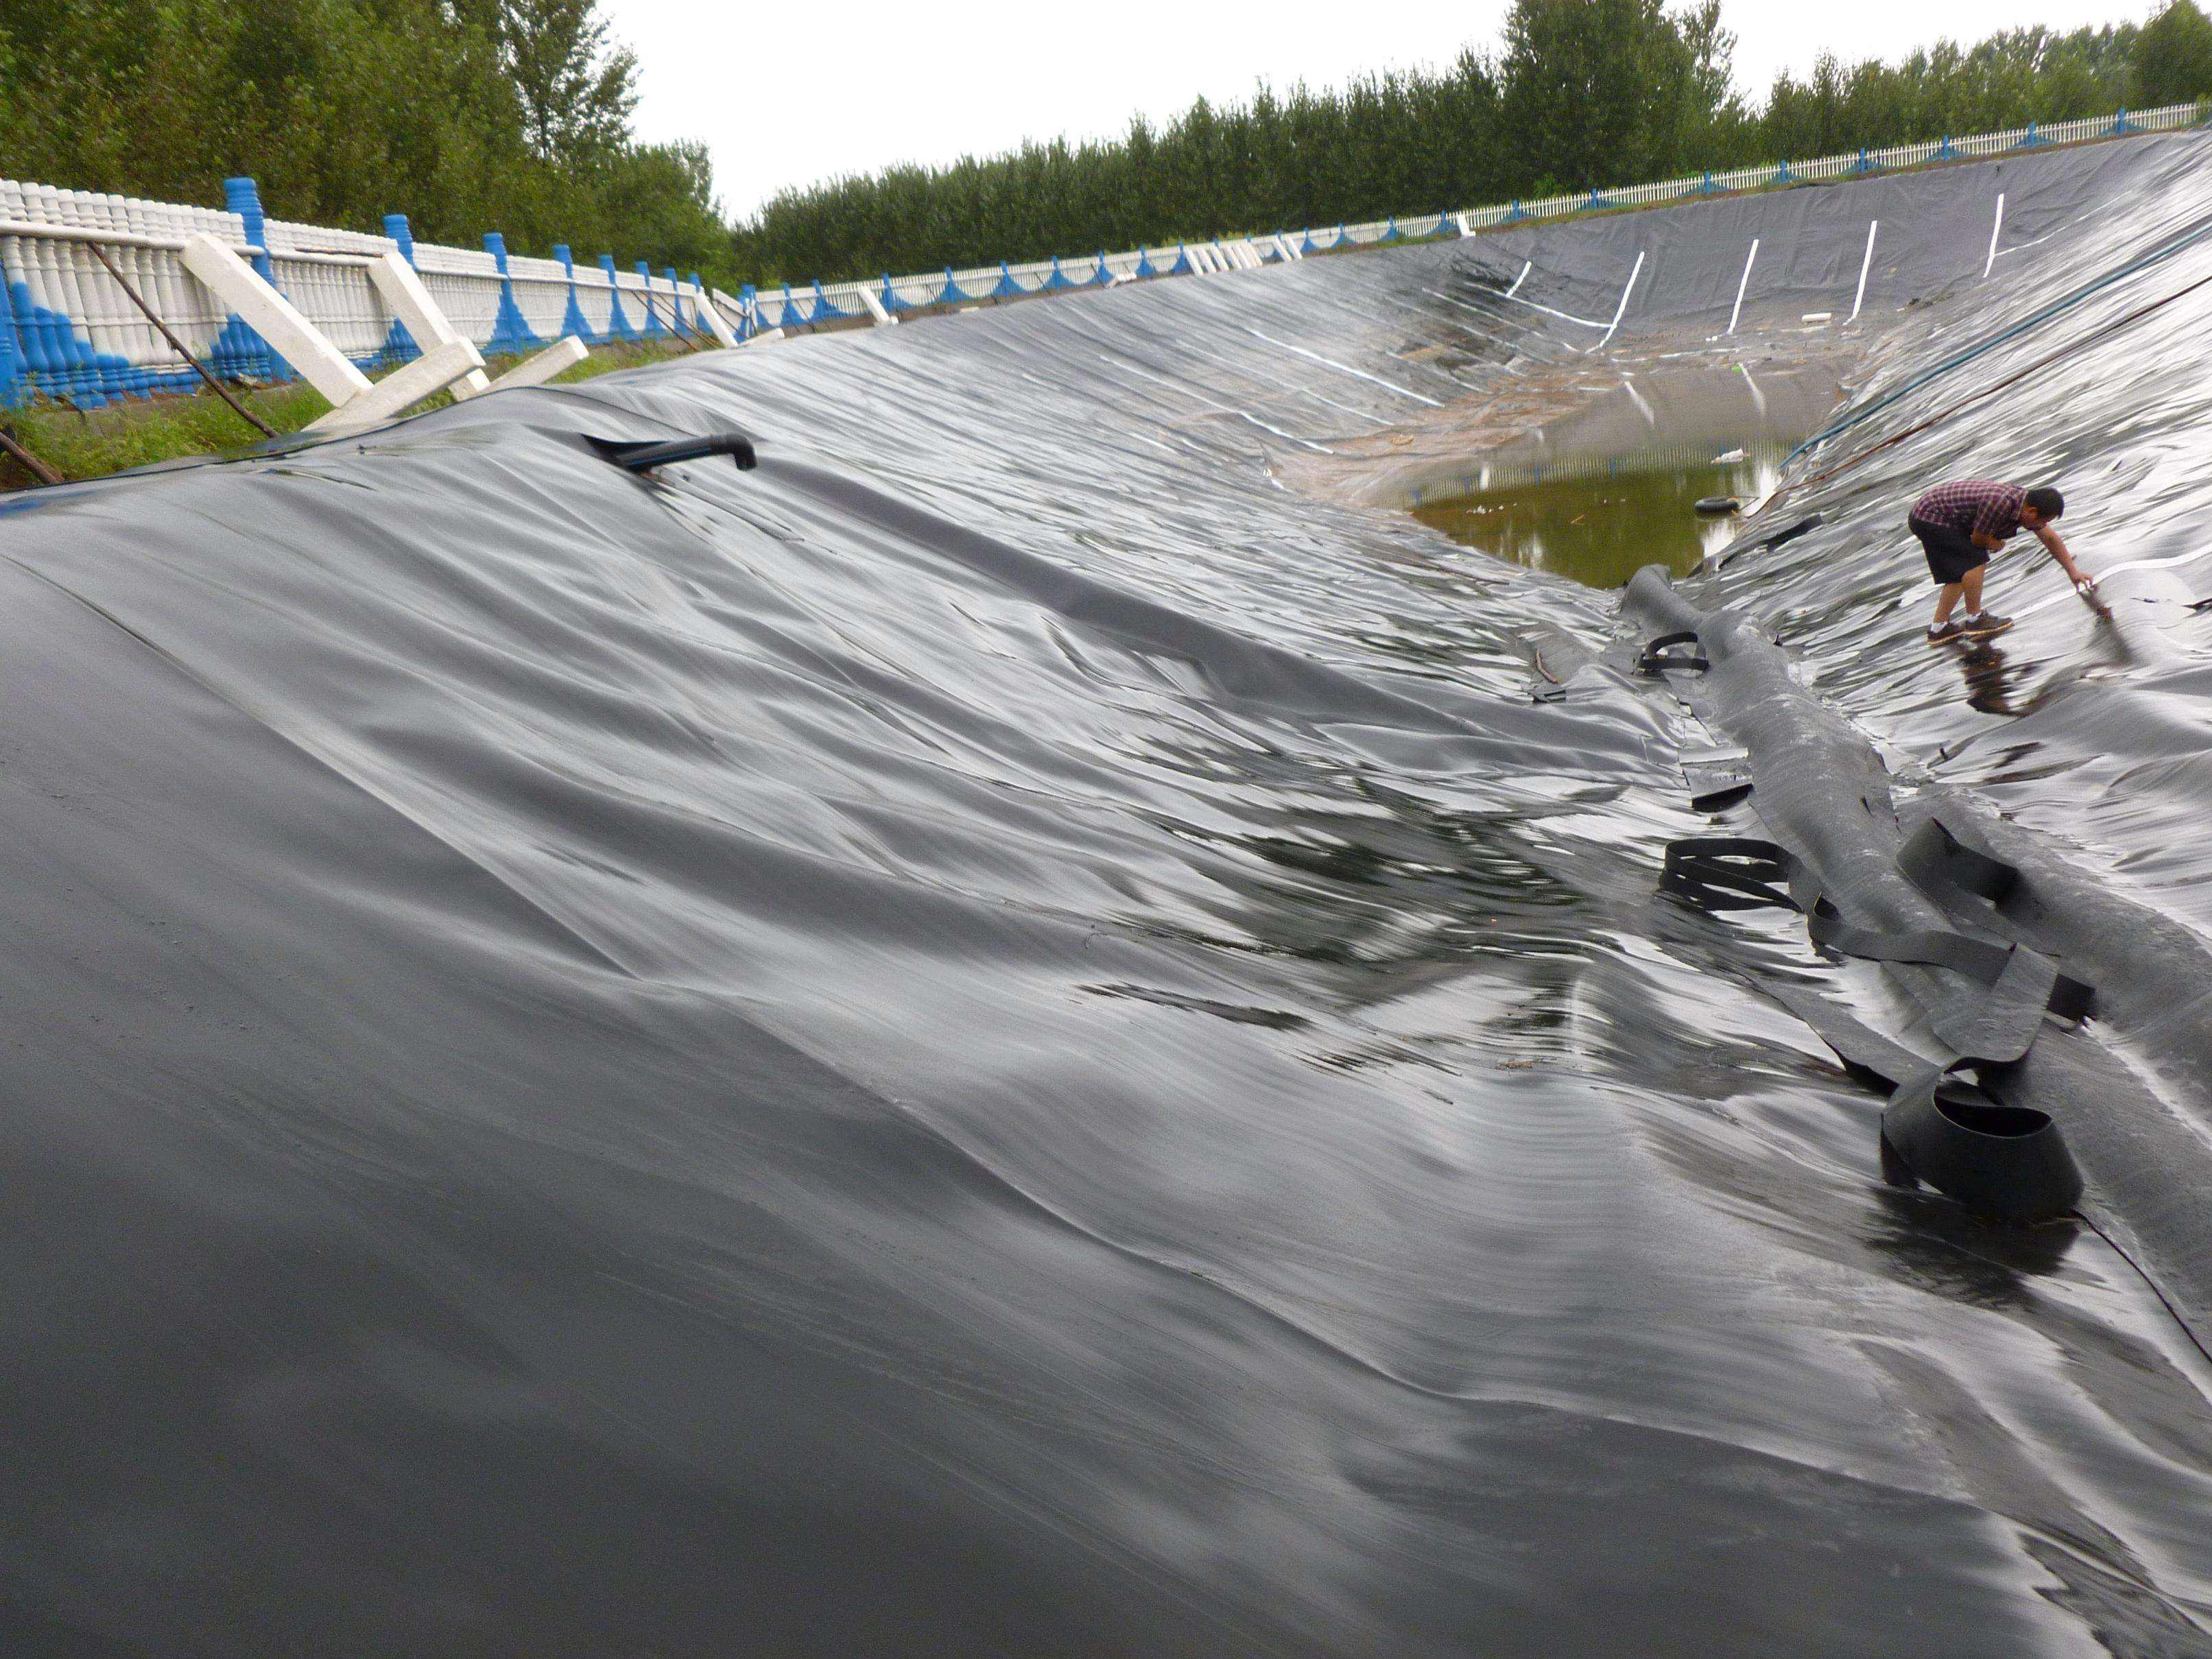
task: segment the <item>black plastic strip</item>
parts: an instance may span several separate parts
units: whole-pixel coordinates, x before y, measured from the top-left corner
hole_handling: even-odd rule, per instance
[[[625,442],[586,436],[586,440],[604,459],[634,473],[644,472],[666,464],[722,455],[732,457],[738,470],[753,470],[757,463],[754,447],[749,438],[735,431],[660,441]]]

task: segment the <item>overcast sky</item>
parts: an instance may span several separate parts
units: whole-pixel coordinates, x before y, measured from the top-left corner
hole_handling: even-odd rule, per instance
[[[702,3],[700,0],[601,0],[602,12],[642,64],[639,132],[647,139],[699,138],[711,148],[718,191],[732,214],[744,216],[779,188],[907,160],[934,164],[1016,147],[1026,137],[1090,137],[1121,132],[1133,112],[1170,118],[1201,94],[1218,101],[1246,98],[1256,80],[1326,86],[1364,71],[1449,63],[1467,43],[1495,46],[1507,0],[1329,1],[1115,0],[972,6],[848,0],[836,5]],[[1860,0],[1845,7],[1784,0],[1724,0],[1723,21],[1739,37],[1735,62],[1739,86],[1758,94],[1784,66],[1802,72],[1823,48],[1847,58],[1896,56],[1945,33],[1962,40],[2033,21],[2066,28],[2148,15],[2149,0]]]

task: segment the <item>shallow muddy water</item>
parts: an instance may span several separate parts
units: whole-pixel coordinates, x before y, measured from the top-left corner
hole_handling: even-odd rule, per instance
[[[1700,498],[1726,496],[1752,501],[1774,485],[1785,449],[1774,445],[1729,463],[1648,465],[1632,458],[1616,471],[1547,478],[1425,505],[1413,510],[1416,518],[1455,540],[1515,562],[1601,588],[1620,587],[1642,566],[1660,562],[1679,576],[1695,571],[1705,554],[1724,545],[1739,532],[1737,514],[1705,515],[1694,510]]]

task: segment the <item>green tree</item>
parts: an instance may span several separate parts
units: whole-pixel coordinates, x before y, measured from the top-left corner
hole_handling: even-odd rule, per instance
[[[2136,40],[2134,58],[2140,88],[2139,97],[2143,106],[2154,107],[2212,95],[2212,22],[2192,0],[2171,0],[2142,27]]]
[[[600,159],[622,147],[629,137],[629,120],[637,101],[635,56],[629,48],[611,42],[607,27],[596,15],[596,0],[497,0],[486,7],[486,23],[521,103],[525,131],[534,153],[546,161],[571,165]]]

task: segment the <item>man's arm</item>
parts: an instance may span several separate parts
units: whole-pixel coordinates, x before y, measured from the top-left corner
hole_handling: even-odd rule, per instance
[[[2033,532],[2078,589],[2094,588],[2094,579],[2081,569],[2072,557],[2063,541],[2048,524],[2034,527]]]

